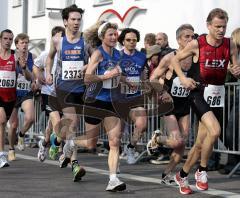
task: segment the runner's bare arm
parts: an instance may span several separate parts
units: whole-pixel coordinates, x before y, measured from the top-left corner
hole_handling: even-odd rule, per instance
[[[191,40],[193,41],[189,42],[185,48],[177,53],[171,60],[171,64],[179,78],[183,86],[188,89],[192,89],[196,88],[196,83],[193,79],[185,77],[184,73],[183,73],[180,65],[180,61],[190,56],[196,56],[198,53],[198,42],[195,40]]]
[[[52,70],[54,59],[56,52],[57,52],[56,43],[60,41],[58,37],[54,38],[53,37],[50,44],[50,48],[48,56],[46,62],[46,82],[47,84],[51,84],[53,83],[52,80],[51,70]]]
[[[169,67],[171,62],[171,58],[173,57],[173,52],[163,57],[161,61],[160,61],[158,66],[154,71],[150,78],[150,82],[151,81],[155,79],[158,79],[163,76]]]

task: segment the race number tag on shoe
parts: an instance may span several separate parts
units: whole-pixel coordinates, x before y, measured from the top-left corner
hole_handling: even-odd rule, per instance
[[[83,61],[62,61],[62,80],[78,80],[83,79],[83,71],[82,73],[83,68],[84,64],[83,66]]]
[[[128,77],[126,78],[126,82],[133,83],[133,87],[128,86],[126,83],[121,83],[121,93],[124,94],[135,94],[137,93],[139,89],[140,77],[138,76],[136,77]]]
[[[16,83],[16,72],[14,71],[0,71],[0,87],[3,88],[11,88],[15,87]]]
[[[224,105],[225,89],[224,85],[207,85],[209,86],[205,87],[204,92],[204,98],[206,102],[211,106],[209,107],[223,107]]]
[[[174,78],[171,89],[171,95],[177,97],[187,97],[189,95],[190,91],[191,90],[188,90],[182,86],[180,81],[178,76],[177,78],[176,76],[176,78]]]
[[[111,78],[103,81],[102,89],[103,88],[108,89],[112,89],[117,88],[120,81],[120,76],[116,76],[116,77]],[[107,71],[103,74],[106,74],[110,71]]]
[[[17,90],[19,90],[30,91],[31,87],[31,81],[26,80],[24,76],[20,76],[19,78],[18,76],[17,83]]]

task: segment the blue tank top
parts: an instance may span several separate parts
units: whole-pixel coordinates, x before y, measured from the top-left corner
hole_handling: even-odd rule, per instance
[[[102,46],[101,46],[97,49],[101,52],[103,59],[98,65],[96,73],[98,74],[96,75],[104,75],[104,73],[112,69],[119,63],[120,57],[120,53],[117,49],[113,48],[112,56],[106,52],[104,50]],[[116,99],[111,97],[111,93],[112,89],[115,89],[118,85],[117,81],[117,77],[116,77],[112,79],[110,79],[102,83],[102,87],[97,96],[96,97],[97,100],[105,101],[106,102],[110,102]]]
[[[18,98],[19,97],[23,97],[27,95],[31,90],[31,81],[26,80],[26,79],[23,74],[22,71],[21,67],[18,63],[17,61],[17,91],[16,93]],[[31,72],[32,72],[33,64],[34,64],[33,59],[32,53],[30,52],[28,52],[27,65],[28,70]]]
[[[120,66],[122,70],[123,75],[126,76],[126,80],[130,82],[132,82],[137,85],[136,89],[132,90],[125,83],[121,83],[121,89],[120,87],[121,93],[122,94],[126,94],[126,97],[129,98],[135,97],[141,95],[140,84],[140,80],[144,67],[146,60],[146,55],[143,53],[136,50],[134,54],[132,55],[127,55],[122,49],[122,58],[120,64]]]
[[[85,88],[83,80],[83,75],[82,70],[85,63],[84,41],[82,37],[75,43],[69,43],[66,36],[65,35],[62,39],[62,44],[61,49],[58,55],[59,57],[56,71],[57,73],[56,83],[58,88],[59,89],[73,93],[80,93],[84,92]]]

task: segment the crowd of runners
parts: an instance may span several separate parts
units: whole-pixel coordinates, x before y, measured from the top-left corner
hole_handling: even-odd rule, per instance
[[[133,134],[123,151],[127,154],[127,161],[130,165],[135,163],[135,147],[148,127],[148,116],[159,113],[163,118],[167,132],[167,136],[160,130],[154,131],[147,145],[147,150],[151,155],[159,147],[164,146],[172,149],[170,160],[162,174],[162,180],[164,184],[178,185],[181,194],[191,194],[192,190],[188,183],[188,174],[193,166],[200,160],[200,164],[195,174],[196,186],[199,190],[208,190],[207,164],[215,143],[221,132],[221,122],[220,118],[223,110],[225,90],[224,85],[226,76],[229,71],[236,78],[240,78],[240,29],[236,30],[234,35],[239,38],[225,38],[228,19],[228,14],[224,10],[217,8],[211,10],[206,20],[208,33],[198,36],[194,31],[194,27],[190,24],[181,24],[176,30],[177,49],[171,49],[168,45],[168,39],[166,33],[151,34],[145,35],[144,42],[145,46],[141,51],[136,48],[140,38],[140,32],[133,28],[126,28],[119,30],[117,24],[107,21],[98,21],[83,32],[79,31],[84,10],[74,5],[62,9],[63,26],[57,26],[52,29],[50,49],[41,53],[38,57],[28,51],[29,37],[26,33],[20,33],[14,38],[13,32],[8,29],[1,31],[0,40],[0,168],[9,166],[9,162],[16,159],[14,146],[17,138],[17,146],[19,150],[24,150],[24,136],[34,122],[34,106],[33,97],[35,92],[40,89],[41,93],[42,108],[49,117],[43,140],[39,141],[38,159],[42,162],[48,157],[56,161],[60,146],[64,145],[62,154],[58,159],[60,168],[64,168],[71,164],[73,177],[73,181],[79,181],[86,173],[85,169],[78,163],[77,150],[79,146],[95,150],[98,140],[98,136],[102,127],[108,136],[109,146],[108,162],[109,170],[109,180],[106,191],[122,191],[126,189],[126,184],[119,179],[119,161],[121,137],[124,130],[124,125],[133,124]],[[195,143],[189,152],[187,159],[180,171],[176,172],[176,167],[182,159],[190,125],[190,107],[196,115],[199,121],[198,132]],[[147,98],[152,98],[159,104],[156,110],[150,112],[145,102]],[[8,131],[9,149],[8,153],[4,152],[4,137],[6,125],[9,120],[9,127]],[[19,107],[24,113],[24,124],[18,128],[18,111]],[[79,137],[79,116],[84,116],[84,132]],[[14,39],[16,50],[10,50]],[[175,171],[175,176],[170,175]]]

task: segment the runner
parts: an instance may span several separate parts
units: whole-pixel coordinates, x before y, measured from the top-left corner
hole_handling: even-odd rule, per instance
[[[124,83],[121,83],[120,91],[124,98],[119,103],[118,101],[115,107],[121,115],[125,118],[130,118],[129,121],[133,121],[134,126],[134,130],[132,136],[128,145],[126,145],[124,151],[127,156],[127,164],[136,164],[135,149],[137,143],[140,139],[145,131],[147,126],[147,116],[146,109],[142,106],[144,106],[144,99],[141,94],[140,87],[140,81],[144,81],[144,68],[146,60],[146,55],[136,49],[136,45],[140,38],[140,34],[138,30],[131,28],[124,28],[118,38],[119,43],[124,47],[121,53],[121,60],[120,65],[123,73]],[[140,102],[140,104],[137,103]]]
[[[117,98],[111,98],[111,93],[113,89],[117,88],[120,80],[120,76],[121,70],[118,64],[120,59],[120,55],[119,51],[114,48],[117,42],[117,25],[109,22],[104,22],[98,29],[98,38],[102,41],[102,45],[98,47],[98,49],[94,51],[92,55],[86,71],[85,80],[84,80],[86,84],[90,85],[91,89],[89,91],[88,96],[94,99],[87,104],[84,113],[86,125],[88,129],[94,129],[99,128],[102,121],[108,137],[110,149],[108,157],[108,163],[109,167],[110,179],[106,191],[122,191],[126,189],[126,184],[118,179],[117,175],[117,171],[119,158],[119,148],[121,136],[121,122],[119,117],[117,113],[114,108],[112,101]],[[73,141],[70,143],[66,143],[64,147],[69,148],[66,151],[65,156],[68,151],[70,154],[72,149],[78,141]]]
[[[74,5],[67,7],[62,10],[62,17],[65,28],[65,34],[66,34],[63,38],[57,37],[52,39],[49,53],[46,64],[46,80],[48,84],[52,84],[53,81],[51,73],[54,59],[56,52],[58,57],[58,62],[56,70],[56,94],[60,104],[60,109],[63,113],[65,118],[70,120],[69,131],[66,135],[67,142],[71,140],[76,135],[78,127],[79,120],[77,114],[82,114],[83,102],[83,95],[85,88],[83,81],[83,77],[86,66],[88,60],[88,56],[84,40],[82,34],[79,30],[81,24],[82,14],[85,12],[80,8],[78,8],[74,3]],[[74,151],[71,155],[66,157],[71,157],[71,161],[73,177],[73,181],[79,181],[85,174],[85,170],[78,164],[77,155],[77,151],[75,148]],[[60,166],[61,168],[66,167],[70,160],[64,158],[64,156],[59,158]],[[62,139],[62,137],[58,136],[54,141],[57,147],[59,146]]]
[[[45,132],[44,136],[44,140],[40,140],[39,143],[38,159],[42,162],[46,159],[47,153],[47,148],[50,142],[50,136],[52,132],[59,134],[60,133],[59,128],[59,124],[61,117],[60,118],[60,113],[61,112],[57,111],[59,105],[56,96],[54,84],[52,85],[47,85],[46,82],[45,78],[46,74],[46,61],[49,51],[45,51],[40,54],[40,56],[35,59],[34,63],[33,72],[35,77],[40,84],[41,88],[42,110],[46,112],[46,116],[49,116],[48,123]],[[62,37],[60,36],[64,36],[65,32],[64,28],[60,26],[55,26],[52,30],[52,37],[57,36]],[[52,146],[50,151],[49,152],[49,158],[53,160],[57,158],[58,151],[58,147],[56,146]],[[54,75],[56,67],[57,61],[57,56],[55,56],[52,70],[52,74]],[[56,105],[54,107],[49,105],[49,100],[52,100],[51,104],[52,104]]]
[[[192,167],[200,157],[200,165],[195,174],[196,186],[199,190],[208,190],[207,167],[208,159],[212,152],[214,143],[220,135],[221,128],[219,123],[213,112],[214,108],[223,107],[224,103],[224,84],[230,59],[232,64],[229,69],[231,73],[237,77],[240,77],[240,68],[237,61],[237,49],[234,43],[229,39],[224,37],[226,30],[228,19],[227,12],[219,8],[212,9],[207,18],[207,27],[210,32],[206,35],[199,36],[197,40],[192,41],[172,59],[171,64],[179,77],[180,81],[185,88],[191,90],[189,97],[193,110],[197,115],[198,119],[200,120],[197,138],[195,143],[188,155],[188,158],[180,172],[176,173],[175,180],[179,186],[181,194],[191,194],[192,191],[188,183],[187,177]],[[192,66],[196,70],[194,78],[187,78],[182,71],[180,65],[180,61],[190,56],[193,56],[193,60],[196,64]],[[198,81],[200,84],[197,86]],[[201,87],[197,89],[196,87]]]
[[[18,143],[17,148],[22,151],[24,150],[25,146],[24,138],[26,133],[30,128],[34,122],[35,112],[34,110],[33,93],[36,89],[35,81],[33,81],[32,70],[33,64],[33,60],[35,57],[35,55],[28,51],[29,36],[24,33],[19,33],[14,40],[16,48],[15,56],[18,57],[22,56],[26,59],[27,65],[26,71],[27,70],[32,74],[27,78],[25,77],[22,68],[17,64],[17,74],[18,72],[17,79],[17,100],[10,118],[9,121],[10,126],[9,131],[9,153],[8,157],[9,161],[15,160],[15,152],[14,148],[16,133],[19,125],[18,114],[19,107],[24,113],[24,122],[20,129],[18,133]]]
[[[4,151],[4,137],[6,124],[10,117],[16,101],[16,75],[17,77],[16,68],[16,62],[13,51],[10,49],[12,44],[14,35],[13,34],[11,30],[7,29],[4,29],[0,34],[1,47],[0,54],[0,93],[1,91],[0,98],[0,168],[6,167],[9,166],[8,159],[7,161],[6,155],[7,155]],[[17,61],[22,69],[23,73],[26,77],[29,77],[30,73],[29,73],[27,68],[26,67],[26,61],[24,57],[22,56],[21,55]]]
[[[148,144],[148,148],[149,152],[153,150],[157,147],[165,145],[166,146],[173,149],[170,158],[170,162],[162,174],[162,183],[170,185],[176,184],[170,173],[174,170],[177,164],[180,163],[185,147],[185,141],[188,137],[189,127],[190,121],[189,117],[190,109],[190,104],[187,98],[190,92],[183,87],[182,87],[179,80],[170,63],[172,58],[175,54],[184,49],[188,42],[192,41],[194,34],[194,28],[189,24],[183,24],[177,29],[176,33],[176,37],[179,47],[176,51],[172,52],[164,57],[160,62],[157,68],[156,68],[151,76],[150,81],[157,84],[156,79],[161,84],[166,84],[169,88],[168,92],[172,96],[174,104],[174,109],[169,113],[163,116],[165,125],[167,132],[167,137],[163,132],[159,130],[153,132],[152,138]],[[181,61],[180,65],[182,70],[186,76],[191,76],[191,71],[192,57],[189,57]]]

